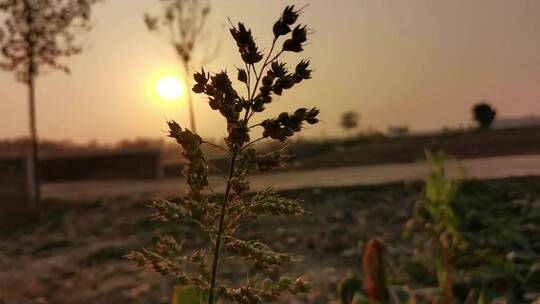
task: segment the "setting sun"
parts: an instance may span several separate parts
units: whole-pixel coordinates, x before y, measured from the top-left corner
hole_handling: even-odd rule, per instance
[[[158,95],[162,98],[166,100],[176,100],[185,93],[185,87],[184,83],[177,78],[172,76],[168,76],[160,79],[157,84],[156,88]]]

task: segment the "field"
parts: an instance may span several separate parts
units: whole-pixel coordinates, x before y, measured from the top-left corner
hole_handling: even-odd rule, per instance
[[[304,170],[393,163],[410,163],[423,159],[426,149],[441,149],[459,158],[478,158],[498,156],[540,154],[540,126],[487,131],[469,130],[460,130],[427,134],[414,134],[398,137],[392,137],[377,133],[353,135],[346,138],[298,140],[290,143],[289,151],[291,158],[287,169]],[[152,153],[160,153],[163,164],[163,177],[179,177],[181,173],[180,166],[178,145],[169,140],[136,139],[132,141],[124,141],[112,146],[92,144],[85,145],[59,141],[47,141],[42,143],[42,179],[46,182],[56,182],[60,180],[101,180],[115,178],[155,178],[157,170],[151,165],[144,169],[139,167],[134,173],[128,158],[138,157],[147,162]],[[0,141],[0,159],[28,155],[28,142],[21,139],[14,141]],[[228,161],[220,150],[209,146],[205,151],[215,166],[225,171],[228,165]],[[280,144],[260,147],[264,150],[271,150],[279,148]],[[107,162],[100,165],[95,161],[101,156]],[[101,172],[104,165],[107,172]]]
[[[426,149],[437,150],[442,150],[459,158],[480,158],[500,156],[540,154],[540,126],[485,131],[477,130],[460,130],[436,133],[422,134],[413,134],[395,137],[385,135],[378,133],[352,135],[346,138],[330,138],[318,140],[300,140],[290,143],[288,150],[291,156],[289,166],[285,169],[304,170],[396,163],[411,163],[424,159]],[[164,176],[179,176],[177,156],[173,157],[165,157]],[[212,163],[225,171],[228,163],[218,151],[214,151]],[[271,150],[278,149],[281,145],[275,144],[265,148]]]
[[[301,150],[302,145],[297,145],[296,151],[293,145],[292,152],[298,159],[295,168],[307,169],[312,168],[353,166],[392,163],[404,163],[413,162],[424,159],[425,149],[436,150],[442,150],[458,158],[477,158],[498,156],[540,154],[540,126],[518,128],[495,130],[460,130],[427,134],[414,134],[398,137],[381,137],[377,135],[352,137],[338,142],[331,141],[323,141],[306,146],[307,151]]]
[[[118,303],[169,303],[172,284],[149,272],[143,272],[121,257],[128,251],[150,245],[157,234],[173,233],[190,248],[196,248],[205,240],[189,225],[167,225],[149,220],[147,202],[135,201],[128,196],[87,202],[65,201],[47,201],[43,217],[33,225],[1,234],[0,242],[0,303],[18,304],[33,303],[52,303],[56,304],[81,303],[95,304]],[[392,284],[416,287],[434,286],[434,275],[413,260],[408,241],[402,239],[402,230],[422,189],[422,183],[398,183],[378,186],[319,188],[285,191],[286,196],[303,198],[308,214],[304,218],[291,220],[265,219],[256,223],[248,223],[240,233],[244,236],[265,240],[279,251],[289,249],[296,254],[300,262],[290,265],[292,274],[305,274],[315,285],[313,292],[299,301],[287,298],[282,301],[289,303],[335,303],[338,282],[350,275],[361,273],[360,258],[364,245],[371,237],[379,237],[387,244],[390,268],[389,274]],[[457,206],[467,220],[462,225],[473,249],[482,251],[484,255],[465,255],[455,265],[461,276],[458,285],[475,285],[465,278],[478,277],[494,284],[515,284],[519,279],[521,296],[530,300],[540,288],[540,187],[540,177],[525,177],[482,181],[472,180],[465,182],[457,200]],[[231,267],[224,265],[220,280],[234,281],[245,280]],[[511,273],[501,273],[505,259],[510,253],[513,257]]]

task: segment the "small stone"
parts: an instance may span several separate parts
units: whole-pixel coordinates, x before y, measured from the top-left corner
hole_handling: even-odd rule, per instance
[[[150,284],[143,284],[138,286],[137,286],[129,290],[125,293],[125,296],[130,299],[135,299],[140,297],[140,295],[144,294],[149,292],[151,288]]]
[[[506,299],[502,297],[498,298],[497,298],[491,301],[491,304],[506,304],[508,303]]]
[[[306,249],[311,250],[315,249],[315,240],[314,242],[313,238],[309,238],[306,243]]]
[[[293,236],[288,236],[290,237],[287,237],[285,241],[286,241],[286,244],[291,245],[297,244],[298,240],[297,238]]]
[[[336,221],[344,221],[346,219],[346,215],[344,211],[335,211],[333,214],[333,219]]]
[[[341,252],[340,255],[344,257],[348,257],[360,256],[360,252],[359,252],[358,248],[354,247],[352,248],[346,249]]]
[[[31,296],[31,297],[35,297],[37,298],[44,295],[47,291],[47,289],[45,285],[39,282],[34,281],[29,283],[27,289],[27,294]]]
[[[345,235],[348,231],[347,232],[347,228],[343,227],[342,225],[334,224],[329,229],[330,234],[334,236],[341,236]]]
[[[331,253],[337,254],[346,249],[349,248],[350,244],[347,239],[346,237],[341,237],[336,239],[330,240],[328,240],[324,246],[325,251]]]
[[[529,292],[531,293],[525,293],[523,297],[524,297],[524,299],[528,301],[533,301],[530,303],[535,304],[540,304],[540,293],[535,293]]]
[[[532,201],[530,205],[531,209],[540,209],[540,198],[535,199],[537,200]]]

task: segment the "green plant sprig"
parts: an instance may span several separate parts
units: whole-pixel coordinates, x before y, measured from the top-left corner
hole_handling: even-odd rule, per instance
[[[412,219],[407,222],[405,234],[412,239],[416,253],[422,253],[422,259],[428,261],[429,266],[435,268],[444,303],[453,303],[453,290],[454,280],[453,275],[454,269],[453,260],[456,253],[464,249],[466,245],[462,233],[459,228],[459,219],[455,211],[455,201],[461,182],[448,176],[445,162],[453,159],[448,155],[442,152],[433,153],[426,150],[426,157],[429,173],[423,193],[423,197],[416,203]]]

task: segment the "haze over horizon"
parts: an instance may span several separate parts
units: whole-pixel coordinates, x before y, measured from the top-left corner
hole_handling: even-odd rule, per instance
[[[309,4],[304,10],[303,22],[312,25],[314,32],[304,54],[310,58],[314,69],[313,80],[284,95],[269,110],[270,114],[294,110],[302,105],[319,106],[323,123],[319,127],[307,130],[304,136],[340,135],[339,119],[343,112],[353,110],[359,112],[361,128],[372,127],[383,130],[389,125],[407,125],[414,131],[430,130],[471,124],[470,106],[485,99],[496,108],[500,117],[540,115],[540,19],[536,16],[540,9],[540,1],[530,0],[508,1],[504,0],[450,1],[411,0],[406,3],[386,0],[367,0],[319,1],[281,1],[214,0],[207,29],[211,34],[211,41],[220,43],[219,56],[204,69],[216,72],[224,68],[234,70],[241,62],[228,31],[228,16],[233,22],[242,21],[252,29],[260,47],[267,50],[271,41],[271,25],[279,15],[285,5],[293,3],[300,7]],[[186,102],[161,101],[154,91],[155,78],[168,75],[181,75],[180,65],[171,47],[146,29],[142,17],[145,12],[161,13],[158,0],[109,0],[96,7],[93,30],[85,37],[86,51],[66,61],[72,70],[71,76],[55,71],[39,77],[37,81],[37,106],[40,137],[44,139],[72,139],[78,142],[96,139],[103,143],[127,138],[142,137],[160,138],[165,134],[167,118],[188,123]],[[26,89],[10,73],[0,72],[0,110],[2,122],[0,138],[24,136],[28,134]],[[202,136],[216,138],[222,136],[222,118],[211,112],[204,100],[196,98],[195,109],[199,132]],[[287,55],[291,62],[301,58]],[[195,60],[192,67],[198,70],[199,66]]]

